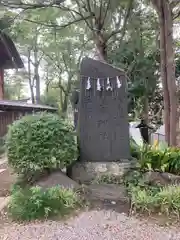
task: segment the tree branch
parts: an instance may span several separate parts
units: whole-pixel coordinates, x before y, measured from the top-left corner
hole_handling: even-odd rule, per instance
[[[170,4],[171,8],[172,9],[178,5],[180,3],[179,0],[172,0]]]
[[[102,17],[103,5],[103,0],[100,0],[100,6],[99,15],[99,19],[103,18]]]
[[[57,5],[57,1],[51,2],[53,3],[45,4],[42,3],[36,4],[23,3],[22,1],[19,3],[9,3],[6,1],[4,1],[2,0],[1,3],[3,6],[16,9],[25,9],[23,10],[32,9],[46,8],[51,7],[60,7],[60,4],[64,2],[66,0],[58,0],[58,4]]]
[[[66,62],[66,60],[64,54],[62,54],[62,57],[67,73],[69,68]]]
[[[55,4],[47,4],[49,5],[41,4],[29,4],[19,3],[21,4],[15,3],[12,4],[6,3],[4,1],[0,3],[5,7],[11,8],[14,9],[21,9],[26,10],[31,9],[29,10],[44,8],[53,7],[57,7],[53,5]]]
[[[41,50],[44,54],[46,56],[51,60],[54,65],[58,68],[61,73],[62,73],[62,69],[59,64],[55,63],[53,57],[52,58],[49,54],[45,53],[45,52],[42,48]]]
[[[105,12],[104,17],[102,23],[102,28],[104,26],[107,15],[109,9],[110,3],[111,0],[108,0],[107,6]]]
[[[89,28],[91,30],[93,30],[93,25],[92,18],[90,20],[90,24],[85,18],[84,20],[86,24]],[[75,1],[77,5],[79,10],[79,14],[84,18],[84,16],[81,10],[81,6],[79,2],[79,0],[75,0]],[[95,14],[92,12],[88,10],[87,11],[90,15],[91,17],[94,17]],[[85,7],[83,8],[86,10]]]
[[[38,66],[39,65],[44,55],[44,51],[39,58],[38,62]]]
[[[126,14],[123,25],[122,29],[120,29],[112,31],[112,33],[106,38],[106,42],[113,36],[119,34],[117,33],[122,33],[121,35],[120,44],[118,45],[121,45],[121,43],[124,37],[126,30],[127,23],[130,15],[131,13],[132,8],[134,0],[129,0],[129,2]]]
[[[174,14],[173,19],[174,20],[175,20],[180,17],[180,9],[178,12]]]
[[[52,28],[56,27],[56,29],[63,29],[72,25],[79,22],[84,20],[87,19],[91,18],[91,16],[87,16],[87,17],[80,18],[75,20],[71,22],[69,22],[66,24],[59,26],[61,25],[52,24],[48,24],[41,22],[36,21],[34,20],[26,19],[26,18],[22,20],[36,24],[40,24],[39,25],[47,27]]]

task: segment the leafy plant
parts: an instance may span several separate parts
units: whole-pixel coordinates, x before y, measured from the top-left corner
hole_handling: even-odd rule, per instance
[[[180,186],[173,185],[171,186],[163,187],[157,195],[159,206],[160,204],[160,209],[162,213],[164,213],[168,215],[171,213],[173,213],[177,215],[179,218],[180,210]]]
[[[155,210],[158,206],[157,201],[158,203],[156,195],[155,196],[154,191],[145,189],[141,189],[140,187],[132,187],[131,190],[131,202],[133,209],[135,209],[137,211],[146,212],[150,213],[155,211]]]
[[[141,170],[153,170],[157,171],[166,172],[177,174],[180,174],[180,149],[176,148],[168,148],[158,149],[151,146],[143,146],[140,151],[138,158],[138,163]]]
[[[142,173],[139,171],[129,171],[124,177],[124,181],[125,185],[129,188],[131,186],[144,186],[144,182],[142,180]]]
[[[180,186],[176,185],[171,185],[162,187],[149,185],[144,181],[142,172],[134,171],[132,172],[131,172],[125,177],[124,181],[131,199],[131,206],[132,210],[133,210],[150,214],[156,212],[154,213],[158,213],[160,212],[169,216],[171,214],[176,215],[179,219],[180,213]]]
[[[73,132],[73,127],[65,120],[57,115],[53,114],[45,113],[38,113],[34,115],[29,115],[22,118],[13,123],[10,127],[7,136],[7,140],[6,144],[7,148],[8,160],[9,164],[14,168],[15,172],[24,177],[27,181],[29,181],[38,174],[44,172],[44,170],[53,170],[58,168],[62,168],[70,164],[77,159],[77,148],[75,138]]]
[[[63,216],[69,213],[81,205],[81,201],[76,193],[71,190],[64,189],[59,186],[45,190],[39,187],[34,187],[22,189],[22,188],[16,186],[13,191],[9,205],[8,210],[9,213],[12,218],[19,221],[20,220],[30,221],[31,220],[38,219],[47,218],[59,215],[59,216]]]
[[[176,215],[179,219],[180,213],[180,186],[173,185],[169,185],[169,186],[157,189],[156,190],[150,187],[148,188],[143,189],[138,186],[135,186],[131,188],[131,196],[132,208],[137,211],[152,213],[153,212],[160,212],[169,216],[170,215]]]

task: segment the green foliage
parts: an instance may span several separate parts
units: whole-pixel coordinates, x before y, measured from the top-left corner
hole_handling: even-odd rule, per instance
[[[19,72],[14,75],[13,73],[5,72],[5,98],[9,100],[15,100],[26,99],[27,97],[28,96],[24,95],[24,90],[27,91],[28,91],[28,89],[24,87],[25,82],[27,79],[27,74],[23,72]]]
[[[132,206],[134,210],[138,211],[151,213],[156,212],[160,212],[169,216],[170,214],[174,214],[178,216],[179,219],[180,209],[180,186],[173,185],[169,185],[171,186],[164,187],[158,190],[159,191],[155,191],[151,188],[147,189],[142,189],[139,187],[133,187],[131,190],[131,196]]]
[[[41,96],[41,100],[42,104],[48,105],[52,107],[58,108],[59,107],[58,104],[57,100],[58,100],[57,94],[54,94],[55,92],[54,90],[53,94],[49,94],[50,93],[46,94],[45,94]]]
[[[140,151],[140,153],[138,157],[138,161],[140,169],[143,170],[152,170],[166,172],[177,174],[179,175],[180,173],[180,149],[178,148],[170,148],[160,149],[150,146],[144,146]]]
[[[155,195],[153,191],[145,189],[141,189],[140,187],[132,187],[131,190],[131,202],[133,209],[133,210],[137,211],[146,212],[150,213],[155,211],[156,207],[158,206],[157,201],[156,195]]]
[[[65,120],[57,115],[53,114],[45,113],[38,113],[34,115],[28,115],[13,123],[10,127],[7,136],[7,142],[6,144],[9,164],[14,168],[15,172],[19,174],[24,176],[26,180],[30,180],[38,173],[43,173],[45,169],[51,170],[67,166],[77,159],[77,148],[72,126]]]
[[[160,206],[161,212],[162,212],[169,215],[171,213],[175,213],[179,218],[180,210],[180,186],[172,185],[173,186],[168,186],[161,189],[159,193],[157,195],[158,202]]]
[[[173,185],[165,186],[163,187],[150,185],[145,182],[143,177],[143,173],[139,171],[130,171],[124,178],[124,182],[126,186],[131,199],[132,210],[151,214],[152,213],[156,213],[160,212],[167,215],[174,214],[178,216],[179,218],[180,210],[180,186]]]
[[[152,121],[157,122],[161,117],[161,108],[163,101],[162,97],[162,93],[159,88],[158,79],[157,73],[159,69],[158,65],[159,59],[159,54],[156,47],[156,33],[158,25],[157,19],[152,9],[148,9],[148,11],[142,10],[140,6],[135,6],[128,22],[127,29],[126,28],[127,33],[126,38],[122,39],[120,37],[120,42],[116,41],[110,48],[112,48],[109,54],[109,58],[112,63],[117,66],[125,70],[127,74],[128,78],[128,110],[134,118],[140,117],[141,113],[145,110],[146,99],[148,102],[148,113],[150,112]]]
[[[131,140],[131,149],[133,149],[132,154],[137,153],[138,164],[141,171],[137,171],[129,172],[124,178],[124,182],[131,198],[132,208],[133,210],[147,213],[160,212],[167,215],[176,214],[179,218],[180,210],[180,186],[168,186],[166,187],[154,186],[146,183],[142,173],[145,171],[156,171],[167,172],[176,174],[180,174],[180,151],[178,148],[174,148],[149,146],[145,145],[142,147],[138,147],[132,144]]]
[[[55,216],[63,216],[70,213],[71,211],[80,206],[81,202],[77,194],[70,190],[64,189],[59,186],[45,190],[39,187],[35,187],[22,189],[16,187],[13,192],[10,203],[9,204],[8,211],[10,215],[13,219],[18,220],[28,221],[38,219],[49,218]]]
[[[124,183],[129,190],[132,187],[136,186],[140,186],[145,187],[144,181],[142,179],[142,172],[138,171],[129,171],[126,175],[125,173],[124,179]]]

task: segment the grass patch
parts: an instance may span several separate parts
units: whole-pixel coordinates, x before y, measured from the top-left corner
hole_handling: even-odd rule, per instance
[[[59,186],[47,189],[43,189],[39,187],[35,187],[27,188],[23,189],[16,186],[12,192],[11,200],[8,207],[8,212],[12,219],[18,221],[29,221],[37,219],[45,219],[58,216],[62,217],[72,213],[74,211],[82,206],[82,201],[77,193],[69,189],[64,189]]]
[[[129,175],[125,177],[125,182],[129,195],[131,199],[131,210],[135,212],[151,214],[156,213],[165,215],[169,217],[174,216],[179,219],[180,215],[180,185],[158,186],[149,185],[145,183],[144,182],[142,175],[143,176],[141,172],[137,171],[133,172]]]
[[[180,186],[172,185],[169,186],[160,188],[159,190],[153,191],[153,189],[140,189],[139,187],[135,187],[131,189],[131,194],[132,208],[136,211],[138,211],[150,214],[153,213],[161,213],[166,215],[167,216],[174,215],[178,217],[179,220],[180,212]]]

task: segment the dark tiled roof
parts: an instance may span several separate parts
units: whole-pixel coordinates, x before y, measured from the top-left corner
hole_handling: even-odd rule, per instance
[[[0,68],[5,69],[14,69],[23,68],[24,66],[24,65],[18,52],[13,42],[9,36],[7,34],[0,32]]]
[[[57,109],[50,106],[37,104],[31,104],[19,101],[2,100],[0,100],[0,110],[5,111],[14,111],[12,110],[19,111],[33,111],[31,110],[39,111],[37,110],[42,111],[40,110],[45,111],[57,111]]]

